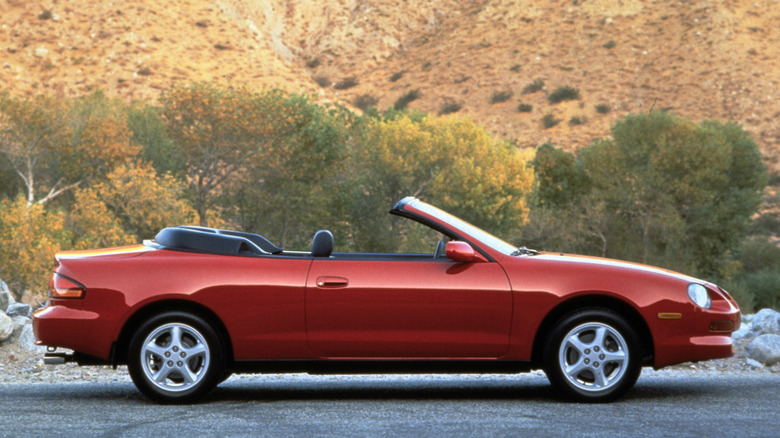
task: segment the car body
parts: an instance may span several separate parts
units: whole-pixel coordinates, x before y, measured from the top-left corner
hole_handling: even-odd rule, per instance
[[[166,228],[142,245],[102,250],[59,253],[50,284],[50,303],[32,317],[38,345],[71,349],[73,353],[48,352],[47,363],[126,364],[135,383],[143,393],[160,402],[188,402],[200,399],[233,372],[385,373],[396,372],[520,372],[543,368],[553,385],[568,398],[585,401],[612,401],[633,386],[643,366],[659,368],[678,363],[732,356],[731,333],[739,327],[740,309],[727,292],[712,283],[653,267],[597,258],[519,249],[414,197],[406,197],[389,212],[428,226],[445,236],[430,254],[333,253],[333,236],[324,229],[315,234],[310,251],[284,251],[259,235],[195,227]]]

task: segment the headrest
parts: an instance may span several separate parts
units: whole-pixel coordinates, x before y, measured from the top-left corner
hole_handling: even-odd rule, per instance
[[[332,233],[326,230],[320,230],[315,233],[312,243],[311,251],[312,257],[329,257],[333,251],[334,241]]]

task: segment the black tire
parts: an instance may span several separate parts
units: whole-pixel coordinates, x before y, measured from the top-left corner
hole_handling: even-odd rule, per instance
[[[633,328],[618,314],[609,309],[586,309],[569,314],[558,322],[548,337],[544,349],[544,370],[551,383],[565,399],[583,402],[606,402],[615,400],[625,394],[636,382],[641,372],[641,348],[639,340]]]
[[[138,328],[130,343],[128,353],[128,370],[135,385],[143,394],[160,403],[191,403],[202,399],[219,383],[224,374],[225,358],[223,343],[214,328],[203,318],[187,312],[169,311],[151,317]]]

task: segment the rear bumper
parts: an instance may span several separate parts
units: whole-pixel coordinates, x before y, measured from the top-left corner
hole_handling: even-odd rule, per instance
[[[64,306],[54,305],[43,308],[33,315],[32,322],[37,345],[70,349],[80,353],[108,361],[110,356],[113,337],[107,326],[97,313],[89,311],[70,308]]]

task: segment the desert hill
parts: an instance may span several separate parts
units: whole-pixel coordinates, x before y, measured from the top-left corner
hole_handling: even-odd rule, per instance
[[[311,93],[321,100],[387,108],[402,99],[410,106],[433,113],[455,112],[474,118],[496,135],[531,148],[548,141],[572,150],[589,143],[593,138],[609,136],[609,126],[629,113],[665,108],[696,121],[712,118],[737,122],[754,135],[774,171],[780,171],[780,0],[645,0],[180,0],[162,3],[149,0],[102,1],[84,0],[0,0],[0,88],[22,97],[45,92],[56,95],[78,95],[97,89],[122,98],[152,100],[174,83],[210,80],[284,88],[293,92]],[[572,87],[580,96],[554,104],[547,97],[561,87]]]

